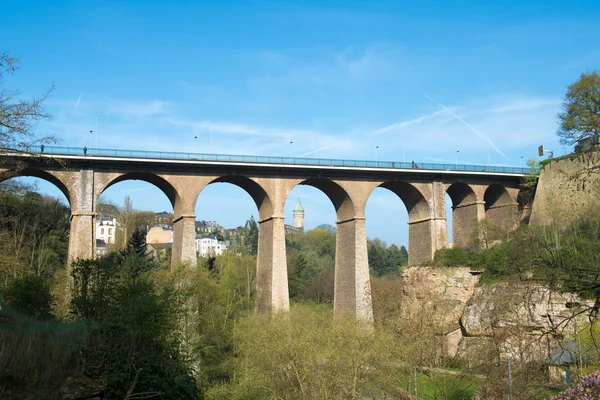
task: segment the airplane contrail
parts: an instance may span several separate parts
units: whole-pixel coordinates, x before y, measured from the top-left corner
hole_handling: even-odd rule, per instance
[[[473,132],[483,139],[488,142],[491,147],[501,155],[508,160],[511,159],[505,154],[488,138],[480,131],[459,116],[453,112],[447,107],[434,99],[425,92],[422,94],[431,101],[436,104],[443,109],[449,114],[463,124]]]
[[[302,157],[303,157],[316,153],[320,151],[325,150],[331,147],[332,146],[325,146],[310,152],[297,156],[297,158]]]
[[[80,94],[77,101],[75,105],[75,107],[76,109],[79,105],[82,98],[83,92],[80,92]]]

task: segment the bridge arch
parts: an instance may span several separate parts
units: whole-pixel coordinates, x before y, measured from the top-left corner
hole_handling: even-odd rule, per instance
[[[270,197],[265,189],[258,183],[254,180],[248,177],[240,175],[224,175],[210,181],[202,190],[204,190],[209,185],[217,183],[227,183],[232,184],[244,190],[252,198],[258,209],[259,215],[259,220],[263,220],[269,218],[273,215],[273,205]],[[202,194],[201,190],[198,197]],[[197,198],[194,205],[197,203]]]
[[[108,182],[97,192],[96,201],[97,202],[101,195],[108,189],[118,183],[130,180],[138,180],[146,182],[156,187],[166,195],[174,209],[174,213],[183,211],[175,209],[180,207],[179,201],[180,197],[179,194],[175,187],[165,179],[158,175],[148,172],[136,171],[134,172],[129,172],[121,174],[117,176]]]
[[[113,174],[98,174],[96,178],[97,184],[94,200],[94,212],[98,211],[97,206],[101,196],[103,194],[112,187],[120,183],[128,181],[140,181],[145,182],[157,189],[165,195],[172,207],[174,216],[173,227],[173,238],[171,263],[177,263],[183,261],[192,261],[191,257],[186,258],[185,253],[183,224],[187,215],[183,202],[176,187],[166,179],[159,175],[150,172],[140,171],[130,171],[125,173]],[[132,233],[123,231],[122,221],[117,221],[116,234],[114,240],[120,240],[116,236],[124,234],[127,236]],[[94,221],[93,238],[94,253],[96,250],[96,239],[100,237],[96,231],[96,221]],[[127,240],[127,238],[121,236],[122,240]]]
[[[406,209],[408,214],[408,241],[409,265],[417,265],[425,262],[431,260],[434,249],[433,231],[432,208],[422,190],[416,186],[404,181],[395,180],[384,182],[376,186],[390,191],[400,198]],[[369,197],[373,192],[372,190]]]
[[[465,247],[470,243],[474,229],[478,220],[478,208],[477,195],[471,186],[463,182],[454,182],[447,187],[446,192],[452,203],[452,247]]]
[[[61,180],[58,176],[51,172],[35,168],[26,168],[19,171],[7,171],[7,173],[3,174],[0,173],[0,182],[15,178],[28,177],[32,177],[41,179],[51,183],[59,189],[63,193],[67,200],[70,207],[72,201],[70,191],[66,183]]]
[[[404,204],[407,210],[409,218],[409,224],[416,223],[429,218],[430,214],[430,206],[422,192],[411,184],[403,181],[388,181],[377,186],[390,190],[400,198]]]
[[[322,192],[329,198],[333,205],[336,212],[337,220],[338,223],[349,220],[355,217],[356,213],[354,203],[349,193],[339,184],[332,180],[320,178],[310,178],[298,183],[298,185],[305,185],[313,187],[320,190]]]

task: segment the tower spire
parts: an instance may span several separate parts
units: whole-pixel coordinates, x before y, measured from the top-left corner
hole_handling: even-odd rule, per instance
[[[299,198],[298,199],[297,203],[293,211],[294,227],[303,231],[304,229],[304,208],[303,208]]]

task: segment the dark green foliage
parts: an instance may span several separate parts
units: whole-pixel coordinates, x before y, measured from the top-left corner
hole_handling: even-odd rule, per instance
[[[368,257],[371,273],[377,276],[382,276],[388,274],[397,274],[401,266],[407,264],[408,260],[408,253],[404,245],[399,248],[395,245],[387,247],[386,243],[378,239],[368,240]]]
[[[103,320],[105,315],[110,311],[114,288],[117,286],[119,265],[117,256],[111,256],[97,260],[78,260],[72,263],[72,275],[74,283],[74,290],[71,302],[71,308],[74,315],[79,318],[97,321]]]
[[[295,232],[286,236],[290,299],[297,301],[312,301],[316,303],[333,303],[333,277],[335,266],[335,234],[325,230],[315,229],[307,232]]]
[[[73,275],[75,282],[72,305],[75,315],[90,322],[90,339],[83,353],[87,368],[85,373],[94,379],[102,381],[110,398],[124,398],[128,393],[160,393],[164,399],[195,399],[200,397],[189,367],[180,350],[181,344],[178,335],[178,316],[176,292],[170,284],[157,290],[146,275],[140,274],[133,279],[129,276],[123,277],[116,273],[120,266],[111,258],[98,261],[81,260],[73,265]],[[143,258],[131,253],[124,258],[127,262],[139,261],[144,263]]]
[[[245,255],[257,255],[258,249],[258,225],[252,215],[251,218],[247,221],[246,226],[243,227],[239,235],[239,245],[241,252]]]
[[[434,264],[437,266],[448,267],[467,266],[471,266],[474,262],[474,257],[473,253],[466,249],[461,247],[455,247],[451,248],[444,248],[436,251],[434,258]]]
[[[147,249],[146,240],[146,232],[141,230],[139,227],[136,227],[133,232],[127,243],[127,247],[121,253],[124,258],[131,255],[141,258],[147,256],[146,249]]]
[[[84,355],[89,375],[101,379],[106,386],[108,395],[115,398],[123,398],[134,384],[133,393],[151,392],[160,393],[164,399],[193,399],[199,397],[188,366],[179,351],[179,343],[176,335],[177,327],[175,304],[172,291],[166,290],[157,295],[152,284],[144,279],[139,279],[134,282],[117,286],[112,292],[111,307],[97,327],[90,332],[94,339],[85,350]]]
[[[136,227],[133,232],[127,243],[127,247],[121,252],[122,259],[121,263],[120,274],[128,279],[136,280],[141,274],[150,270],[156,266],[147,251],[146,236],[146,232],[137,227]]]
[[[5,297],[6,301],[14,310],[31,316],[37,319],[48,319],[51,315],[52,297],[50,291],[50,286],[48,280],[37,276],[26,276],[13,279],[9,284],[5,292]]]

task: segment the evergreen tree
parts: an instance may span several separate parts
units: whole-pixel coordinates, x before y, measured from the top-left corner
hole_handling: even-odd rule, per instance
[[[122,260],[121,264],[123,276],[127,279],[135,280],[141,274],[151,269],[154,265],[150,255],[147,251],[146,237],[146,233],[139,228],[135,228],[127,243],[127,247],[121,252]]]
[[[386,243],[378,239],[368,240],[368,256],[369,266],[371,271],[374,275],[379,276],[383,275],[387,272],[386,253]]]
[[[147,248],[146,239],[146,233],[136,227],[128,241],[127,246],[121,253],[123,257],[134,255],[140,257],[148,257],[146,252]]]
[[[244,249],[248,254],[253,255],[257,255],[258,245],[258,226],[253,216],[251,216],[250,220],[248,220],[242,237],[241,243]]]
[[[406,253],[406,249],[402,245],[400,249],[394,244],[387,249],[386,266],[386,273],[398,273],[399,267],[406,264],[408,260],[407,254],[405,255],[402,251],[403,248]]]

